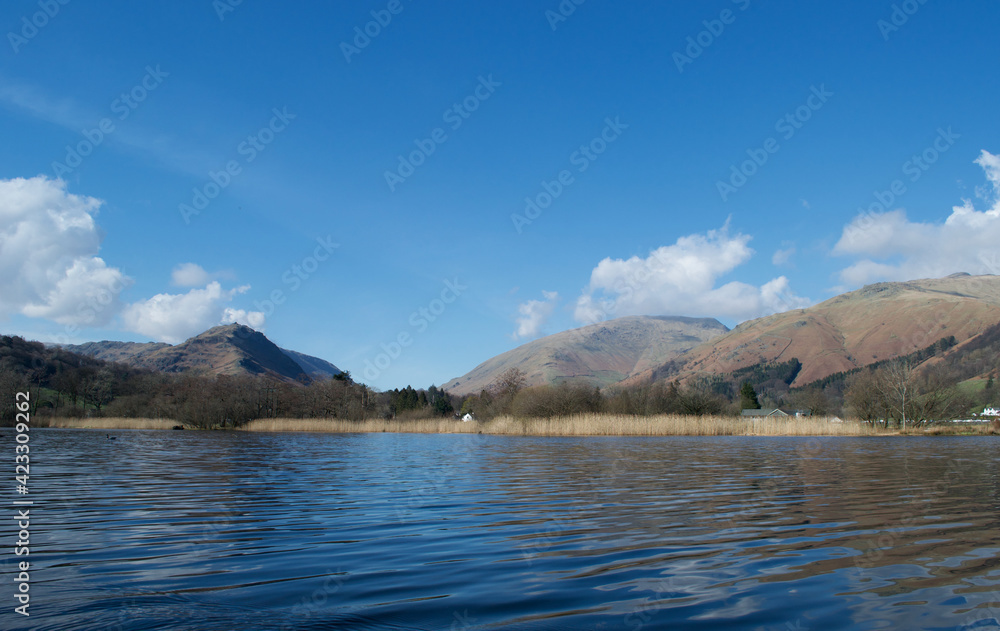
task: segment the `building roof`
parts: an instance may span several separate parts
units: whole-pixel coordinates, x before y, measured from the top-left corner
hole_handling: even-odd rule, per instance
[[[760,409],[746,409],[742,410],[741,415],[744,416],[755,417],[762,416],[766,417],[775,416],[788,416],[788,414],[780,409],[774,408],[772,409],[766,408]]]
[[[741,411],[741,416],[752,417],[777,417],[800,416],[807,416],[811,415],[811,410],[803,409],[761,408],[763,409],[745,409]]]

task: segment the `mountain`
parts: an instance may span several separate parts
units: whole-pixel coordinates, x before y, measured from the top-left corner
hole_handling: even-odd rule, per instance
[[[280,350],[299,365],[308,376],[315,378],[322,379],[331,378],[344,372],[333,364],[322,359],[304,354],[299,352],[282,348]]]
[[[288,381],[294,381],[304,374],[314,378],[327,378],[342,372],[335,366],[321,359],[280,348],[259,332],[238,323],[213,328],[180,344],[142,343],[106,341],[63,346],[69,351],[101,359],[164,372],[181,372],[189,370],[228,375],[256,374],[270,374]]]
[[[836,373],[924,349],[944,337],[953,336],[960,345],[1000,322],[1000,277],[957,274],[946,278],[878,283],[838,296],[809,308],[786,312],[746,322],[690,351],[681,362],[665,363],[633,375],[627,383],[638,383],[665,378],[685,379],[701,375],[722,374],[766,362],[784,362],[796,357],[803,365],[792,386],[801,386]]]
[[[128,364],[135,364],[134,357],[162,349],[171,348],[170,344],[160,343],[145,343],[110,341],[102,341],[100,342],[89,342],[77,345],[62,345],[62,348],[75,353],[106,361]]]
[[[677,357],[692,348],[727,332],[728,328],[714,319],[670,317],[629,316],[559,333],[532,341],[484,362],[467,374],[442,385],[451,394],[461,395],[479,392],[490,385],[497,377],[510,368],[517,368],[525,372],[527,385],[553,384],[570,379],[602,387],[619,382],[633,374],[653,369]]]

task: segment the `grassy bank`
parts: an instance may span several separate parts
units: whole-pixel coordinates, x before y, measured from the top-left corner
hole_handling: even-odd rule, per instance
[[[132,418],[109,417],[107,418],[54,418],[46,420],[42,419],[34,424],[40,427],[87,429],[96,429],[107,430],[114,429],[169,430],[182,423],[167,419],[154,419]]]
[[[543,436],[734,436],[738,435],[759,436],[864,436],[894,434],[898,432],[879,430],[854,422],[832,423],[825,417],[749,420],[738,417],[706,416],[702,417],[663,415],[646,417],[604,414],[588,414],[568,417],[525,419],[506,416],[482,422],[474,421],[465,423],[449,419],[430,419],[394,421],[372,420],[357,422],[329,419],[258,419],[241,428],[246,431],[296,431],[345,433],[362,432],[435,433],[479,433],[497,435]]]

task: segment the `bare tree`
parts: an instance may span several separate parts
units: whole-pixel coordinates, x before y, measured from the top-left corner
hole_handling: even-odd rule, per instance
[[[491,387],[495,394],[502,396],[514,396],[526,385],[526,376],[524,372],[518,368],[514,367],[507,370],[498,377],[493,383]]]
[[[510,409],[512,403],[517,394],[526,386],[526,376],[524,372],[518,368],[514,367],[507,370],[494,380],[489,389],[493,398],[492,407],[496,413],[507,413]]]
[[[847,388],[845,392],[845,402],[850,413],[865,422],[875,425],[880,422],[884,425],[888,416],[888,408],[879,383],[881,376],[878,372],[867,369],[863,370],[850,376],[847,380]]]
[[[678,391],[678,404],[680,413],[699,416],[717,414],[722,412],[724,405],[723,399],[718,395],[712,392],[707,381],[701,380],[696,382],[688,384]]]
[[[913,366],[909,360],[896,360],[881,368],[880,367],[881,377],[877,382],[879,388],[890,408],[898,409],[903,431],[906,427],[908,399],[912,399],[914,393],[913,374]],[[908,401],[912,408],[912,400]]]
[[[12,370],[5,367],[0,362],[0,421],[6,422],[12,424],[14,423],[17,410],[15,406],[15,393],[27,390],[27,380]],[[34,398],[31,402],[35,402]]]

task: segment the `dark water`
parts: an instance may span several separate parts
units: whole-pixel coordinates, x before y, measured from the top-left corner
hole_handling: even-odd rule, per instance
[[[1000,615],[1000,441],[994,438],[812,439],[784,438],[516,438],[483,436],[259,434],[118,431],[116,442],[88,430],[44,430],[31,432],[31,618],[14,614],[14,485],[11,473],[2,530],[4,579],[0,589],[0,629],[540,629],[918,629],[997,628]],[[13,433],[0,433],[0,457],[14,463]]]

